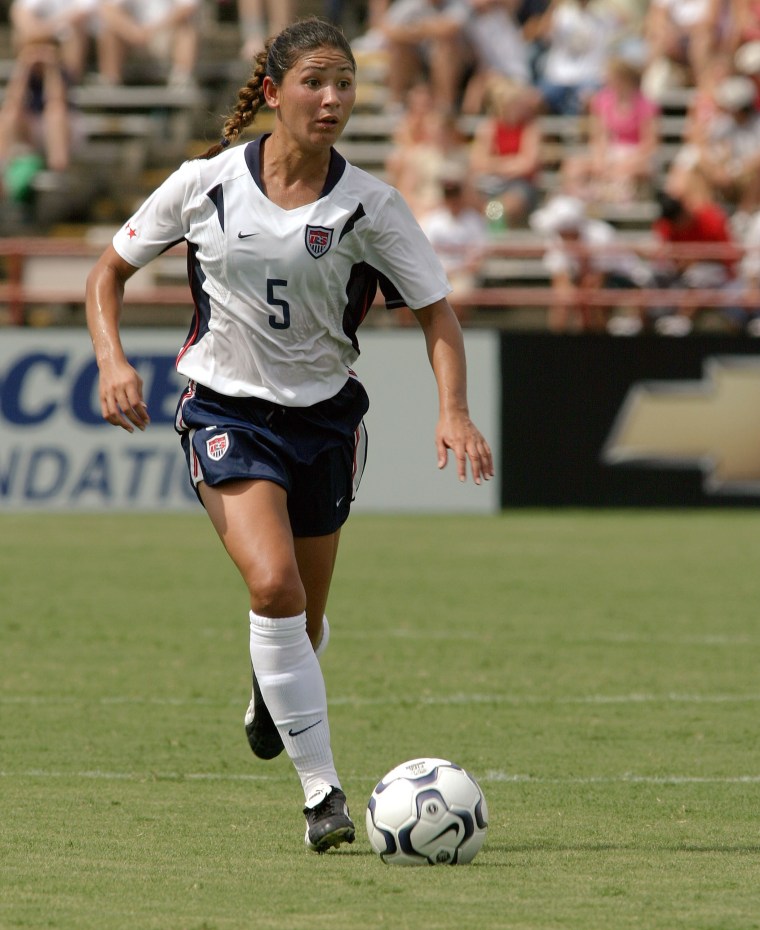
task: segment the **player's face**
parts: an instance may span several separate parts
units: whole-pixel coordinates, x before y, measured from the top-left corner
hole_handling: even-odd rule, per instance
[[[305,54],[292,66],[279,86],[265,78],[265,90],[269,106],[278,111],[279,123],[305,149],[329,147],[338,139],[351,113],[356,97],[355,75],[350,62],[339,50],[325,47]]]

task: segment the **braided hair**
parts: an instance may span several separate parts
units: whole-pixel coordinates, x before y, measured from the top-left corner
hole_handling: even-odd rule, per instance
[[[221,139],[198,157],[202,159],[213,158],[238,139],[244,130],[253,123],[259,111],[265,104],[263,85],[264,78],[268,75],[275,85],[280,85],[286,74],[302,55],[320,48],[333,48],[343,53],[356,72],[356,62],[349,43],[342,31],[332,24],[316,17],[310,17],[292,24],[267,41],[263,50],[255,57],[253,70],[246,84],[239,89],[237,105],[224,122]]]

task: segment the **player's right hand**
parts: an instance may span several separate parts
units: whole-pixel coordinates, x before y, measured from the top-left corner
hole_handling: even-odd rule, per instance
[[[135,427],[142,431],[151,423],[147,408],[143,398],[143,382],[137,371],[127,362],[101,370],[99,393],[103,418],[114,426],[119,426],[132,434]]]

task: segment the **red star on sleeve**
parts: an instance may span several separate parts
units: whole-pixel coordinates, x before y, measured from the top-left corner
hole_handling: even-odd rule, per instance
[[[127,228],[127,232],[130,239],[132,239],[137,236],[137,230],[129,225],[128,223]]]

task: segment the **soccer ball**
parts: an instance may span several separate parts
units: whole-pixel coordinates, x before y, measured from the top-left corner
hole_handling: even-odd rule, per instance
[[[404,763],[391,770],[376,786],[369,801],[366,813],[366,826],[371,846],[384,862],[402,865],[464,864],[471,861],[483,845],[488,825],[488,811],[485,798],[476,780],[459,766],[449,761],[435,758],[418,758]]]

